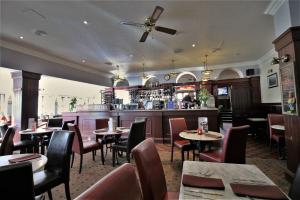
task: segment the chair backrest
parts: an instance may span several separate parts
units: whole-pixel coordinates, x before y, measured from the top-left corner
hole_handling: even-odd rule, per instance
[[[96,183],[80,195],[75,200],[97,199],[110,200],[108,199],[119,200],[142,200],[142,194],[136,174],[135,169],[132,164],[126,163],[111,172]]]
[[[0,193],[3,199],[23,199],[34,200],[35,198],[34,190],[33,177],[32,167],[30,162],[23,162],[25,163],[21,163],[0,167],[0,181]]]
[[[289,192],[289,197],[290,195],[291,199],[295,200],[298,199],[296,200],[300,199],[300,165],[299,163],[297,171],[295,175],[295,177],[292,184],[291,188]]]
[[[62,123],[63,119],[61,118],[49,118],[48,121],[48,127],[62,127]]]
[[[271,125],[284,125],[284,119],[282,114],[268,114],[268,118],[269,128],[270,137],[271,137],[273,133],[277,132],[278,131],[273,129],[272,130]]]
[[[75,133],[73,142],[72,147],[72,151],[78,153],[78,154],[82,154],[83,152],[83,142],[80,130],[78,127],[78,125],[70,124],[68,124],[69,131],[73,131]]]
[[[3,138],[8,128],[8,125],[7,124],[3,124],[1,125],[0,126],[0,137]]]
[[[15,128],[13,127],[9,127],[6,132],[3,138],[3,140],[0,147],[0,156],[7,155],[11,155],[13,152],[14,144],[13,140],[15,133]]]
[[[187,127],[186,122],[184,118],[170,118],[169,121],[170,130],[171,140],[171,144],[173,145],[175,141],[180,139],[179,133],[185,130],[187,130]]]
[[[96,125],[96,129],[99,129],[108,128],[108,123],[109,119],[96,119],[95,121]]]
[[[132,151],[136,164],[141,184],[143,195],[144,200],[162,200],[166,193],[167,193],[167,189],[165,177],[162,164],[158,153],[153,140],[149,138],[144,141],[135,147]]]
[[[223,149],[222,162],[229,163],[245,164],[246,144],[247,140],[247,136],[249,132],[249,125],[244,125],[246,126],[233,127],[229,129],[224,138],[223,147]]]
[[[73,132],[65,131],[54,131],[50,140],[50,141],[47,152],[47,156],[48,160],[45,166],[45,170],[49,170],[59,172],[63,180],[69,180],[70,168],[70,159],[74,134]]]
[[[146,132],[147,128],[146,130],[147,124],[147,117],[136,117],[135,120],[135,122],[145,122],[144,126],[143,133],[145,136],[144,136],[146,139]]]
[[[70,124],[74,124],[75,122],[75,120],[70,120],[68,121],[64,121],[62,126],[62,130],[69,130],[68,126],[69,122]]]
[[[131,125],[130,131],[128,137],[127,150],[129,154],[133,148],[140,143],[145,140],[145,121],[140,121],[142,122],[133,122]]]

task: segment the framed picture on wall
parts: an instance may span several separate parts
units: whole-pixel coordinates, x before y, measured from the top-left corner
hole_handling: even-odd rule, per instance
[[[273,73],[273,74],[267,76],[268,86],[268,88],[278,87],[278,77],[277,73]]]

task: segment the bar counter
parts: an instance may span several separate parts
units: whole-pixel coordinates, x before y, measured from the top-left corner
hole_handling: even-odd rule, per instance
[[[198,129],[198,117],[208,117],[208,127],[210,131],[214,131],[219,132],[218,123],[218,110],[215,108],[208,108],[204,109],[187,109],[157,110],[126,110],[104,111],[90,111],[68,112],[63,112],[63,120],[75,120],[75,122],[79,127],[83,136],[84,137],[90,135],[92,131],[96,129],[95,119],[102,119],[112,117],[118,122],[118,126],[129,127],[136,117],[147,117],[147,137],[151,137],[157,142],[169,143],[170,141],[169,118],[185,118],[187,125],[188,129]]]

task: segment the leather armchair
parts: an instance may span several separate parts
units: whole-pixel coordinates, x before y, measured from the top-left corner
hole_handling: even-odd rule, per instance
[[[228,130],[224,138],[223,145],[221,151],[213,151],[201,152],[199,155],[199,160],[210,162],[234,163],[239,164],[245,164],[245,160],[246,148],[247,137],[249,130],[250,126],[246,125],[245,126],[233,127]]]
[[[268,114],[269,131],[270,139],[270,149],[272,149],[272,144],[274,140],[278,145],[278,150],[280,155],[282,153],[281,151],[283,147],[285,144],[285,136],[284,131],[272,129],[271,126],[274,125],[283,125],[284,127],[284,120],[283,115],[279,114]]]
[[[13,138],[15,134],[15,128],[13,127],[9,127],[6,131],[6,133],[4,135],[3,140],[0,147],[0,156],[9,155],[11,155],[13,152],[14,147]]]
[[[130,157],[132,149],[137,145],[144,140],[145,140],[145,129],[146,125],[144,124],[147,122],[143,121],[139,121],[141,122],[133,122],[131,125],[130,131],[128,136],[128,140],[113,145],[113,166],[115,166],[116,155],[118,151],[122,152],[126,152],[126,157],[128,162],[130,163]]]
[[[191,145],[189,140],[182,139],[179,135],[179,133],[185,130],[187,130],[187,126],[184,118],[170,118],[169,121],[170,130],[171,138],[171,162],[173,162],[173,157],[174,147],[176,147],[180,149],[181,150],[182,164],[184,160],[184,151],[185,153],[186,151],[189,158],[189,151],[192,150],[193,150],[193,160],[195,160],[195,151],[193,146],[192,143]]]
[[[138,171],[139,177],[141,184],[143,195],[144,200],[158,200],[175,199],[179,199],[179,194],[175,192],[168,192],[167,189],[165,177],[162,164],[158,153],[153,140],[149,138],[144,141],[135,147],[132,151],[136,164]]]
[[[67,130],[68,131],[69,130],[68,125],[69,124],[74,124],[75,122],[75,120],[71,120],[67,121],[64,121],[62,126],[62,130]]]
[[[55,131],[52,135],[47,153],[48,162],[46,164],[44,170],[36,173],[34,173],[34,190],[36,195],[39,195],[45,192],[48,192],[49,199],[52,200],[52,196],[51,189],[63,183],[65,186],[66,199],[71,200],[69,185],[70,171],[70,157],[72,148],[72,144],[74,137],[74,133],[66,131]]]
[[[82,165],[83,155],[87,153],[92,152],[93,158],[94,161],[95,159],[95,151],[99,149],[101,150],[101,156],[103,166],[104,164],[103,145],[97,141],[83,141],[82,138],[80,131],[77,125],[72,124],[68,124],[69,130],[74,132],[75,134],[75,135],[72,147],[72,160],[71,167],[73,166],[75,154],[76,153],[80,155],[80,162],[79,173],[81,173],[82,167]]]
[[[88,200],[97,199],[102,200],[100,199],[107,200],[142,200],[142,194],[137,177],[135,172],[135,168],[131,164],[125,163],[120,167],[111,172],[96,183],[75,199],[76,200]]]
[[[32,166],[30,162],[23,162],[25,163],[21,163],[0,167],[0,189],[1,199],[19,199],[34,200],[35,198],[33,182],[33,177]]]

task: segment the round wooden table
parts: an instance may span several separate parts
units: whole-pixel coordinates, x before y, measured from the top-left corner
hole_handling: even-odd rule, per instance
[[[41,155],[41,157],[26,161],[23,162],[31,162],[32,164],[32,171],[35,172],[36,172],[43,169],[47,162],[47,157],[43,155]],[[5,166],[13,164],[8,162],[10,161],[8,160],[18,158],[30,155],[34,155],[32,154],[12,154],[14,155],[0,156],[0,167]]]
[[[93,135],[94,134],[97,136],[101,136],[105,137],[106,136],[113,136],[125,134],[129,132],[130,130],[130,128],[124,127],[118,127],[117,126],[116,131],[110,131],[107,129],[98,129],[93,131]]]
[[[54,131],[57,130],[61,130],[61,127],[51,127],[47,128],[38,128],[35,130],[29,129],[20,131],[19,133],[21,136],[24,135],[36,135],[40,136],[48,134],[50,134]]]
[[[192,145],[197,146],[198,146],[199,151],[201,152],[204,150],[207,143],[210,142],[218,141],[223,140],[224,136],[223,134],[217,132],[209,131],[207,132],[209,133],[202,133],[200,136],[195,129],[192,131],[184,131],[179,133],[179,136],[183,138],[184,139],[189,140]]]

